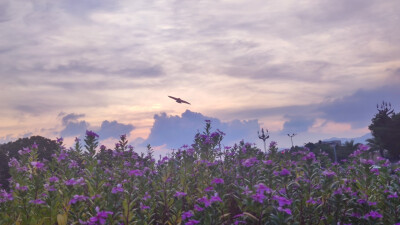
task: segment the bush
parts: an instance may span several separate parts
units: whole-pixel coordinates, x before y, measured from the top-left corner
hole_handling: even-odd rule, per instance
[[[49,162],[38,160],[38,145],[31,146],[20,153],[20,160],[11,159],[9,163],[12,179],[10,192],[2,191],[0,197],[0,224],[199,224],[394,224],[400,222],[399,177],[400,173],[398,165],[393,166],[384,159],[370,160],[366,146],[360,145],[345,164],[332,163],[327,156],[321,153],[317,156],[306,149],[278,152],[275,143],[270,143],[270,155],[263,152],[255,146],[243,141],[231,147],[223,147],[219,144],[224,135],[221,131],[211,132],[211,123],[207,120],[205,132],[196,135],[193,146],[185,146],[158,160],[154,159],[151,146],[146,154],[138,154],[128,145],[124,134],[114,150],[108,150],[102,145],[99,153],[95,154],[98,136],[88,131],[85,141],[86,151],[82,151],[78,141],[74,149],[67,150],[61,145]]]

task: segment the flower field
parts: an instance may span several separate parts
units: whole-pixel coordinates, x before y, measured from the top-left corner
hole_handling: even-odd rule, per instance
[[[9,163],[11,176],[10,189],[0,191],[0,224],[57,224],[61,225],[78,224],[188,224],[325,224],[400,224],[400,167],[382,158],[372,158],[367,146],[361,145],[345,162],[334,163],[322,152],[312,152],[308,150],[278,152],[275,141],[270,143],[268,154],[262,151],[252,144],[241,142],[232,147],[220,146],[224,134],[220,131],[211,132],[211,123],[207,120],[204,132],[196,135],[193,144],[174,151],[166,157],[154,158],[150,146],[146,154],[138,154],[127,143],[126,136],[122,135],[120,140],[112,151],[103,146],[98,147],[98,135],[90,131],[86,132],[85,145],[81,146],[78,139],[74,148],[66,149],[59,139],[60,145],[50,161],[38,160],[37,145],[29,146],[19,151],[20,160],[11,159]]]

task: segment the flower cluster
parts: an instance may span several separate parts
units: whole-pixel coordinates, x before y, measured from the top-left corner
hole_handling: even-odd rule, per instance
[[[252,144],[243,141],[233,146],[220,146],[224,133],[220,131],[211,132],[211,121],[206,121],[206,131],[197,134],[192,145],[186,145],[156,160],[150,146],[147,153],[138,154],[128,144],[126,135],[121,135],[121,139],[112,150],[104,146],[98,147],[98,135],[92,131],[87,131],[84,150],[77,139],[75,147],[67,150],[59,139],[59,149],[56,149],[49,162],[38,157],[38,145],[28,146],[20,150],[17,158],[11,158],[9,163],[11,176],[9,189],[0,191],[0,224],[83,224],[87,225],[110,224],[318,224],[400,224],[400,198],[398,193],[400,180],[399,164],[393,164],[382,158],[373,159],[367,146],[362,145],[346,160],[340,163],[332,163],[324,152],[313,152],[308,149],[292,149],[278,153],[277,142],[270,142],[270,151],[264,152]]]

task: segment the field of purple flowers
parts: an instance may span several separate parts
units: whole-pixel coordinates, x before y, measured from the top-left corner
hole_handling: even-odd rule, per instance
[[[278,152],[275,141],[270,143],[268,154],[251,144],[242,142],[232,147],[222,147],[220,143],[224,134],[220,131],[212,132],[210,122],[207,120],[205,131],[195,136],[194,145],[184,146],[164,158],[155,159],[150,146],[146,154],[138,154],[130,147],[124,135],[112,151],[103,146],[98,148],[98,135],[90,131],[86,132],[85,146],[81,146],[78,140],[74,148],[66,149],[59,139],[60,147],[53,156],[51,161],[42,161],[38,160],[37,145],[29,146],[19,151],[20,160],[11,159],[9,163],[11,176],[10,191],[0,191],[0,224],[56,224],[60,225],[79,224],[188,224],[332,224],[400,224],[400,200],[398,191],[400,190],[400,169],[398,164],[392,164],[384,158],[372,158],[367,146],[361,145],[346,162],[332,163],[326,154],[307,150]]]

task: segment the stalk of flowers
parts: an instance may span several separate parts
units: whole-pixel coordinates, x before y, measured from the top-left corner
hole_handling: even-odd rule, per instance
[[[223,149],[223,158],[218,143],[223,134],[212,132],[210,125],[191,148],[187,146],[156,162],[151,153],[140,155],[134,152],[127,145],[126,136],[122,136],[114,150],[108,150],[104,147],[97,153],[97,136],[89,131],[84,151],[80,146],[67,150],[61,147],[57,150],[52,161],[47,162],[35,157],[35,146],[21,149],[20,160],[13,159],[10,163],[12,178],[10,192],[0,191],[0,224],[12,224],[18,221],[22,224],[35,224],[39,223],[52,224],[117,224],[144,223],[151,224],[160,223],[205,224],[251,224],[273,222],[279,224],[302,223],[321,224],[325,223],[346,224],[396,224],[399,217],[398,176],[397,164],[392,168],[385,164],[385,160],[368,161],[368,152],[361,146],[346,163],[333,164],[322,154],[313,153],[307,150],[293,151],[266,155],[253,145],[243,142],[231,148]],[[87,154],[94,150],[95,154]]]

